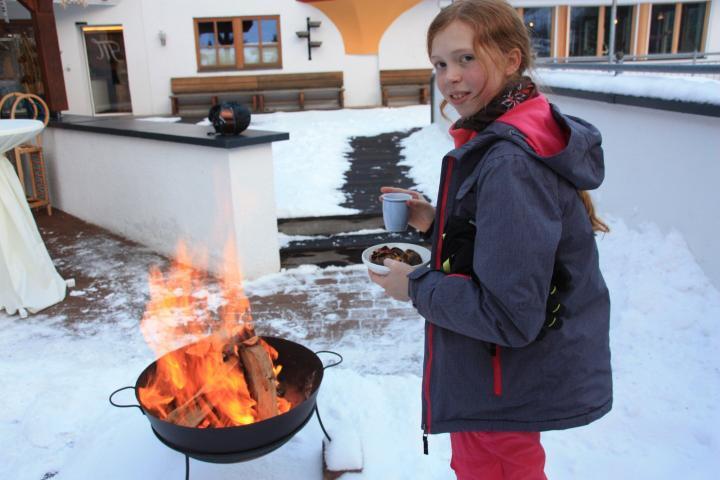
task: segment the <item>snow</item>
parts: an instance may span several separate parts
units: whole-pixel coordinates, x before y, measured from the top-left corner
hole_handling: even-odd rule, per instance
[[[278,240],[279,248],[287,247],[292,241],[302,241],[328,239],[331,236],[323,235],[289,235],[279,232],[278,235]],[[359,235],[377,234],[385,232],[385,230],[381,228],[376,229],[365,229],[349,232],[342,232],[332,235],[336,237]]]
[[[324,455],[326,466],[328,470],[337,472],[341,471],[362,470],[363,466],[363,455],[362,442],[353,424],[336,424],[330,442],[326,439],[323,440]]]
[[[716,105],[720,105],[720,80],[705,77],[675,76],[655,74],[644,74],[624,73],[617,75],[611,72],[554,70],[538,68],[533,74],[538,83],[543,86],[574,89],[624,95],[656,98],[689,102],[707,103]]]
[[[611,333],[615,387],[615,408],[604,418],[584,428],[542,434],[548,456],[547,471],[549,478],[629,478],[638,479],[711,478],[720,467],[717,400],[720,396],[719,333],[720,293],[711,286],[677,233],[663,234],[653,224],[635,230],[610,217],[611,233],[598,239],[604,275],[610,288],[613,311]],[[24,319],[0,315],[0,373],[6,386],[0,423],[4,447],[0,452],[0,478],[37,480],[50,471],[59,479],[183,478],[184,459],[155,440],[146,420],[136,409],[111,409],[106,396],[118,387],[132,383],[153,357],[138,331],[137,312],[126,306],[147,295],[144,276],[138,274],[135,282],[106,299],[99,299],[109,318],[71,330],[62,324],[68,319],[37,315]],[[318,399],[325,426],[342,440],[332,458],[340,464],[355,465],[361,448],[364,472],[347,476],[352,479],[453,479],[449,466],[450,449],[447,435],[430,436],[430,456],[422,455],[419,423],[422,320],[371,343],[349,335],[334,349],[344,355],[345,363],[326,372]],[[236,465],[216,465],[191,461],[191,478],[320,478],[322,432],[314,419],[284,447],[260,459]],[[363,268],[358,266],[327,269],[307,266],[258,279],[245,285],[248,294],[269,295],[304,288],[329,270],[342,276]],[[120,267],[112,258],[99,258],[87,267],[89,273],[112,269],[131,278],[152,260],[148,258]],[[130,391],[117,395],[118,403],[135,403]],[[348,293],[358,288],[378,290],[369,283],[360,285],[346,284]],[[359,439],[341,437],[353,429]],[[88,243],[82,255],[91,255],[92,244]],[[309,343],[311,349],[326,347]],[[215,295],[205,290],[198,295]]]
[[[387,108],[298,112],[282,112],[252,116],[251,127],[262,130],[290,132],[290,140],[273,143],[277,213],[279,218],[314,216],[347,215],[356,211],[339,206],[346,200],[340,189],[345,181],[343,175],[351,166],[345,155],[350,152],[349,139],[354,136],[371,136],[394,131],[406,130],[430,124],[430,107],[421,105],[398,108]]]
[[[612,233],[598,237],[602,270],[609,288],[612,302],[611,340],[615,398],[612,412],[587,427],[543,434],[548,478],[596,480],[617,479],[660,480],[715,478],[720,468],[720,410],[716,404],[720,394],[720,332],[720,292],[711,285],[677,232],[664,233],[652,224],[630,229],[619,219],[604,214]],[[184,457],[161,444],[153,435],[148,422],[135,408],[113,409],[106,400],[112,390],[134,383],[139,373],[154,359],[137,326],[148,294],[146,275],[149,266],[163,260],[148,250],[136,249],[129,262],[119,260],[120,243],[78,234],[77,244],[55,260],[59,268],[76,263],[83,276],[92,280],[74,295],[95,302],[98,318],[80,323],[63,315],[36,314],[25,319],[0,313],[0,375],[5,385],[0,419],[0,478],[16,480],[62,479],[183,479]],[[452,479],[448,435],[430,436],[430,456],[422,455],[420,405],[423,320],[391,323],[384,337],[373,337],[352,331],[329,346],[326,341],[306,339],[305,319],[269,318],[269,327],[316,350],[331,348],[345,357],[344,364],[326,371],[317,400],[324,424],[337,443],[329,450],[329,461],[338,466],[364,465],[362,473],[345,474],[347,479]],[[452,145],[447,133],[427,124],[428,107],[274,114],[252,117],[260,128],[291,132],[291,142],[277,143],[278,203],[285,216],[341,213],[339,189],[346,162],[347,138],[427,125],[404,141],[406,162],[424,194],[435,196],[440,158]],[[322,477],[322,432],[315,418],[281,449],[255,460],[239,464],[217,465],[191,460],[191,479],[309,479]],[[336,275],[342,292],[380,298],[380,289],[357,275],[366,269],[359,266],[324,268],[304,266],[245,283],[248,295],[265,296],[304,292],[327,274]],[[216,289],[211,286],[194,292],[216,308],[221,303]],[[115,396],[118,403],[135,404],[131,390]],[[323,312],[324,322],[338,322],[335,312]],[[376,322],[390,320],[389,309]],[[100,278],[112,278],[106,286]]]
[[[145,117],[141,118],[138,118],[138,120],[154,122],[163,123],[175,123],[180,121],[182,117]]]
[[[401,165],[409,166],[409,175],[415,182],[418,188],[432,203],[436,203],[440,178],[441,162],[445,154],[453,149],[453,141],[444,125],[439,122],[425,127],[402,140],[401,145],[406,159],[400,160]]]
[[[289,140],[276,142],[272,144],[274,165],[276,210],[278,218],[312,217],[354,214],[356,210],[340,206],[346,199],[340,188],[344,185],[344,175],[351,167],[346,155],[351,151],[349,141],[354,136],[371,136],[430,125],[430,108],[427,104],[399,108],[388,108],[329,110],[315,110],[299,112],[279,112],[267,114],[252,114],[249,129],[289,132]],[[211,125],[207,118],[196,124],[203,126]]]

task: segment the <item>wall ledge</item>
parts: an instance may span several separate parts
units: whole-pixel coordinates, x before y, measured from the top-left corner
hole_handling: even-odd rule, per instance
[[[705,103],[683,101],[662,99],[654,97],[642,97],[627,95],[585,90],[546,86],[542,86],[539,91],[549,95],[557,95],[578,98],[622,105],[626,105],[647,108],[691,114],[715,117],[720,117],[720,105]]]

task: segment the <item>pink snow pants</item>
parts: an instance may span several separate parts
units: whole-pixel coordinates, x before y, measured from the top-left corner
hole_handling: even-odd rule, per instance
[[[544,473],[545,453],[540,441],[540,432],[457,432],[450,434],[452,450],[451,468],[455,471],[458,480],[548,480]]]

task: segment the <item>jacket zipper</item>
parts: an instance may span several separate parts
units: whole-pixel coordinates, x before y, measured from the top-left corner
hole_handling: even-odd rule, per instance
[[[502,396],[502,384],[501,363],[500,354],[501,348],[495,344],[491,344],[491,356],[493,375],[493,391],[496,396]]]
[[[427,335],[426,333],[428,355],[424,375],[425,384],[423,388],[426,406],[426,417],[423,426],[423,452],[427,455],[429,450],[428,445],[428,434],[431,433],[431,411],[430,388],[430,380],[432,368],[433,346],[433,324],[428,322]],[[445,170],[445,176],[442,189],[442,196],[439,203],[438,230],[435,253],[435,267],[438,271],[442,269],[442,251],[444,231],[445,213],[450,182],[455,161],[455,157],[447,157],[447,164]]]

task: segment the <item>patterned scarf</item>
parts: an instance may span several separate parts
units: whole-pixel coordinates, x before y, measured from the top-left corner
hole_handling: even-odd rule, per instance
[[[496,96],[482,109],[476,113],[468,117],[461,118],[453,125],[454,130],[459,128],[476,131],[481,131],[498,118],[516,106],[525,101],[538,95],[536,86],[532,80],[528,77],[521,77],[520,79],[509,82],[501,92]]]

